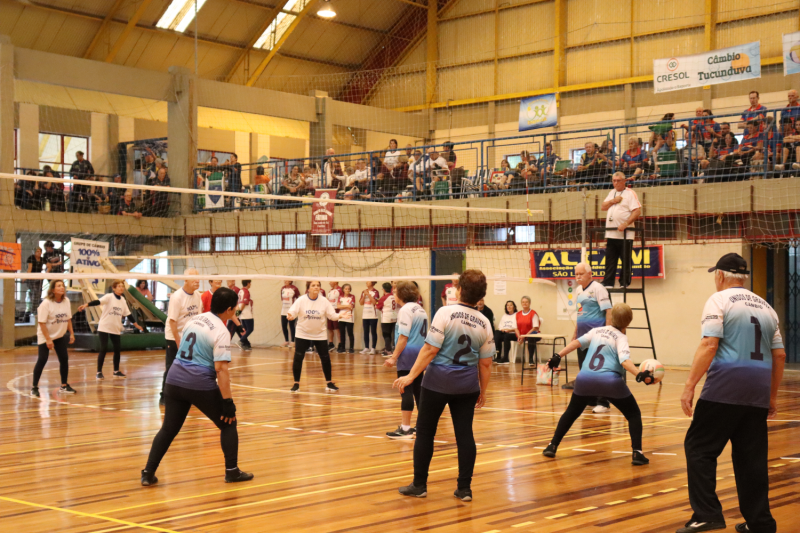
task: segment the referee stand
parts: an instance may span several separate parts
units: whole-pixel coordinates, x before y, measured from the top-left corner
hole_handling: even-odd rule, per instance
[[[647,330],[649,341],[649,345],[630,345],[630,349],[646,350],[652,352],[652,359],[657,359],[645,291],[646,281],[644,273],[644,268],[640,269],[641,288],[634,288],[623,286],[620,288],[607,289],[613,305],[613,294],[622,294],[622,302],[627,303],[628,295],[641,295],[641,307],[631,307],[635,317],[637,313],[645,312],[646,326],[628,326],[626,330]],[[592,257],[593,242],[596,234],[599,233],[605,234],[606,227],[594,227],[592,228],[587,228],[588,238],[588,258]],[[629,228],[625,231],[634,231],[636,237],[633,242],[634,245],[638,239],[642,252],[645,248],[645,235],[643,227]],[[623,279],[625,279],[625,270],[632,267],[632,260],[630,265],[623,261]],[[637,278],[632,276],[632,282]],[[605,268],[609,268],[608,264]]]

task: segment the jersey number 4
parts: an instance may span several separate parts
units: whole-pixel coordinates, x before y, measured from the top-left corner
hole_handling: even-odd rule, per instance
[[[188,334],[184,342],[185,342],[188,350],[188,356],[185,349],[180,352],[180,358],[191,361],[193,358],[193,348],[196,342],[196,334],[192,332]],[[182,345],[184,344],[182,341]]]

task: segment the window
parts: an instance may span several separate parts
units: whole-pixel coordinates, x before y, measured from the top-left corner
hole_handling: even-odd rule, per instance
[[[347,232],[345,235],[345,239],[344,248],[370,248],[372,244],[371,232],[366,231],[360,232]]]
[[[463,226],[457,226],[455,227],[439,227],[438,232],[437,245],[442,246],[465,245],[467,238],[467,228]]]
[[[374,247],[379,248],[386,248],[391,247],[399,244],[399,235],[396,239],[393,244],[392,235],[392,230],[376,230],[375,232]]]
[[[262,250],[282,250],[282,235],[278,234],[279,235],[270,235],[262,236],[262,244],[261,246]]]
[[[211,239],[208,237],[202,237],[200,238],[194,238],[192,245],[192,251],[197,252],[211,252]]]
[[[697,216],[694,222],[693,236],[698,237],[715,238],[736,237],[740,236],[741,215],[721,215],[719,216]]]
[[[536,242],[536,227],[531,225],[532,226],[515,226],[512,231],[514,239],[514,242],[518,244],[523,243],[532,243]]]
[[[52,133],[39,133],[39,163],[40,169],[48,165],[56,172],[68,172],[73,162],[77,159],[76,152],[81,151],[85,154],[85,158],[90,161],[89,152],[89,139],[86,137],[72,136]]]
[[[478,227],[475,231],[474,238],[476,242],[481,243],[493,244],[498,243],[505,243],[507,240],[508,232],[508,228],[482,227]]]
[[[239,250],[244,251],[252,251],[257,250],[258,244],[258,236],[240,236],[239,239]]]
[[[405,246],[408,247],[421,247],[419,246],[429,247],[431,243],[430,240],[430,234],[428,227],[421,228],[405,229]]]
[[[285,237],[285,249],[289,250],[300,249],[306,249],[306,234],[286,234]]]
[[[325,235],[319,236],[320,248],[333,248],[344,249],[344,241],[342,233],[338,232],[330,235]]]
[[[236,251],[236,238],[231,236],[229,237],[217,237],[215,243],[215,251],[220,252],[225,252]]]
[[[571,161],[575,164],[580,164],[581,159],[582,155],[587,151],[583,148],[579,149],[574,149],[570,150],[570,157]]]

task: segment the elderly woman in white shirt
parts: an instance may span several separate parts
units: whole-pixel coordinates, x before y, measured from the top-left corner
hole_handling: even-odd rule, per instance
[[[398,144],[396,139],[390,139],[388,150],[384,154],[383,162],[381,168],[381,172],[385,174],[390,174],[391,172],[399,163],[401,152],[398,148]]]

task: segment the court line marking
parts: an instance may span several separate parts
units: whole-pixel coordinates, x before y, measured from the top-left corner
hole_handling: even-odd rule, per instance
[[[575,511],[576,512],[586,512],[588,511],[597,509],[597,507],[591,506],[590,507],[582,508]]]
[[[596,452],[596,450],[583,449],[577,448],[573,448],[572,452],[573,451],[588,452]]]
[[[619,500],[611,502],[605,504],[608,506],[613,506],[618,505],[624,503],[626,503],[626,500]]]
[[[660,490],[659,493],[668,493],[673,492],[679,489],[673,488],[667,488],[669,489]]]
[[[164,533],[179,533],[175,531],[158,527],[132,522],[85,512],[51,506],[0,496],[0,500],[27,506],[66,513],[82,517],[92,518],[98,520],[116,523],[129,527],[141,528]]]
[[[650,494],[642,494],[644,495],[634,496],[632,499],[638,500],[648,498],[654,495]]]
[[[526,526],[531,525],[535,523],[534,521],[529,521],[521,523],[512,525],[510,526],[513,528],[517,528]]]
[[[544,518],[551,520],[560,518],[565,517],[570,515],[563,513],[559,514],[558,514],[546,517]]]

